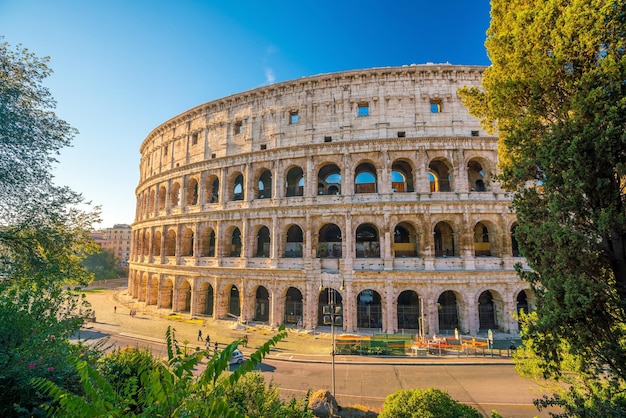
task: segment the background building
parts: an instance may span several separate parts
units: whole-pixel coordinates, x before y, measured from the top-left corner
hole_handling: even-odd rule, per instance
[[[124,267],[128,266],[128,262],[130,257],[131,243],[131,227],[127,224],[116,224],[111,228],[106,228],[104,231],[104,238],[105,242],[103,246],[112,249],[117,260],[120,266]]]
[[[156,127],[142,143],[140,170],[129,277],[129,294],[147,305],[197,316],[233,317],[276,324],[298,324],[310,330],[322,324],[322,306],[332,300],[344,308],[343,330],[368,329],[387,332],[424,330],[428,334],[458,331],[473,334],[493,328],[512,333],[519,328],[511,313],[532,308],[533,297],[527,285],[518,278],[513,265],[523,262],[514,239],[515,215],[510,211],[511,197],[492,180],[497,166],[497,139],[483,132],[477,119],[469,116],[456,93],[461,86],[480,86],[484,67],[429,64],[350,71],[314,76],[262,87],[198,106]]]

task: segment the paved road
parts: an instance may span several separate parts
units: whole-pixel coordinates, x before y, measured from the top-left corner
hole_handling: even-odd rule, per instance
[[[532,400],[539,396],[534,392],[537,387],[533,382],[520,378],[515,371],[509,359],[471,358],[379,358],[364,356],[336,356],[335,369],[336,395],[341,405],[363,404],[378,410],[387,395],[401,389],[436,387],[448,391],[454,399],[475,406],[489,417],[491,409],[496,409],[505,417],[548,417],[547,413],[539,414],[532,404]],[[110,290],[87,295],[97,312],[97,322],[88,330],[83,330],[81,338],[96,338],[108,335],[117,346],[130,346],[151,347],[155,354],[166,355],[163,342],[167,326],[176,326],[178,341],[193,345],[201,345],[196,339],[199,324],[177,323],[141,309],[135,318],[127,314],[133,306],[129,304],[122,288],[118,287]],[[292,333],[259,368],[268,381],[272,378],[280,387],[284,397],[301,397],[311,388],[332,390],[329,349],[331,341],[322,335],[316,336],[305,334]],[[245,334],[250,336],[250,350],[267,339],[275,333],[263,328],[231,328],[229,324],[217,321],[206,321],[201,327],[205,332],[211,332],[212,340],[219,339],[221,343],[229,343]]]
[[[538,413],[532,403],[535,393],[536,385],[518,375],[511,364],[503,363],[465,364],[418,363],[401,362],[399,358],[388,363],[371,361],[363,362],[357,358],[338,356],[335,365],[335,376],[336,396],[340,405],[364,405],[379,411],[386,396],[400,389],[436,387],[447,391],[453,399],[473,406],[487,416],[496,408],[504,417],[521,418],[538,416],[547,417],[547,413]],[[265,358],[258,368],[268,382],[272,380],[280,386],[281,394],[284,398],[302,398],[310,388],[332,390],[332,364],[323,359],[312,361],[308,358],[287,360],[284,356]],[[108,336],[111,344],[118,347],[133,346],[152,349],[153,354],[167,356],[164,342],[161,338],[98,331],[97,323],[94,328],[81,331],[81,339],[96,339]]]

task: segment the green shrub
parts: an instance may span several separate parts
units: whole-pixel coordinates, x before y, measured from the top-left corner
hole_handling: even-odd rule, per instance
[[[401,390],[388,395],[384,403],[379,418],[482,418],[482,415],[475,409],[471,407],[460,403],[452,399],[447,392],[434,388],[427,389]]]

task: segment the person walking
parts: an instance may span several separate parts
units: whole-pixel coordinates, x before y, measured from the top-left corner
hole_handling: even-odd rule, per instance
[[[198,338],[197,336],[198,341],[203,341],[202,331],[201,328],[198,332]]]
[[[206,336],[206,348],[209,349],[210,347],[210,336],[208,333]]]

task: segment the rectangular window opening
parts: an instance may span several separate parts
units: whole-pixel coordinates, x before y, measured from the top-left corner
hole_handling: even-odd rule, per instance
[[[369,104],[367,103],[362,103],[358,105],[358,117],[362,117],[369,116]]]
[[[399,138],[403,138],[406,137],[406,132],[404,131],[398,131],[397,133],[397,137]]]
[[[197,133],[192,135],[192,145],[196,145],[198,141],[198,135]]]
[[[211,156],[212,159],[216,158],[216,154],[214,153],[212,153]]]
[[[472,130],[471,132],[471,136],[474,137],[478,137],[479,135],[479,131],[475,130]]]
[[[332,142],[332,137],[330,136],[325,136],[324,138],[324,142]]]
[[[297,124],[299,116],[297,111],[294,111],[290,112],[290,124]]]
[[[234,128],[234,133],[235,135],[240,134],[243,130],[242,122],[240,121],[236,122],[235,121]]]
[[[260,147],[261,150],[265,150],[267,149],[267,145],[265,144],[261,144]]]
[[[441,113],[442,110],[441,101],[437,100],[431,100],[430,103],[430,107],[431,113]]]

